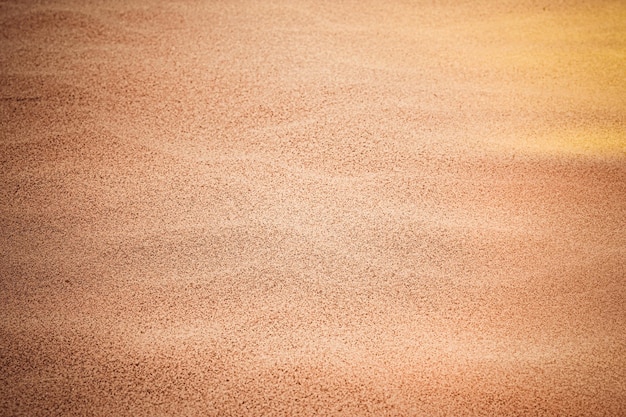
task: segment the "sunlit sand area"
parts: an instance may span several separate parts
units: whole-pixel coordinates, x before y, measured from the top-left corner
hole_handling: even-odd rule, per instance
[[[397,416],[626,416],[626,4],[622,1],[457,1],[131,1],[0,2],[0,415]]]

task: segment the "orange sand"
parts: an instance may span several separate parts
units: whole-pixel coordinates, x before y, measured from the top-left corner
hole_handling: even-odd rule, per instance
[[[512,2],[310,1],[120,1],[2,1],[0,33],[0,415],[405,416],[626,416],[626,2]]]

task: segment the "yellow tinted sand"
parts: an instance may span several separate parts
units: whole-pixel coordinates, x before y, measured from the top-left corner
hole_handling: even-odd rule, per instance
[[[617,129],[607,129],[597,128],[593,130],[589,129],[572,129],[552,132],[543,136],[539,135],[529,138],[518,145],[518,150],[550,154],[576,154],[604,156],[626,156],[626,131]]]

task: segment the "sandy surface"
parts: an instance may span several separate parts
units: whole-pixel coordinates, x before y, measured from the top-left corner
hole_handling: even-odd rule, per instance
[[[313,1],[0,2],[0,415],[153,415],[600,416],[626,416],[626,2],[507,2]]]

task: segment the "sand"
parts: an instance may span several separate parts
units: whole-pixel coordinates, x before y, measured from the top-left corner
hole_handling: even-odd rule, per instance
[[[626,4],[621,1],[507,2],[317,1],[5,1],[0,4],[0,415],[407,416],[626,416]]]

